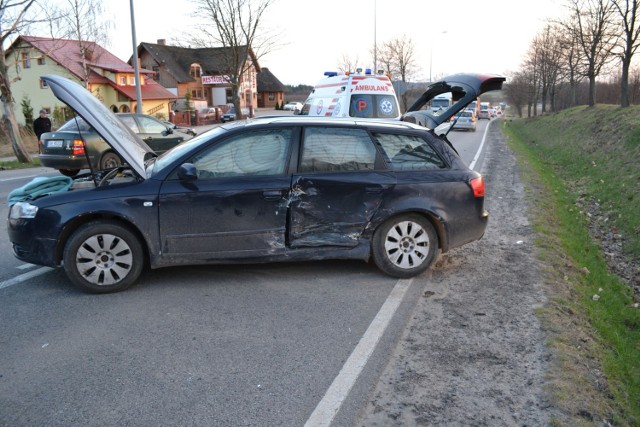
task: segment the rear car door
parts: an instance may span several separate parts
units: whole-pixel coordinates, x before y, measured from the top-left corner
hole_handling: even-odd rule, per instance
[[[137,133],[144,142],[156,153],[161,154],[184,140],[184,138],[179,134],[174,132],[164,124],[154,118],[142,115],[133,116],[137,123],[138,129]]]
[[[183,258],[194,260],[228,259],[272,255],[284,252],[287,204],[291,181],[287,168],[293,128],[277,128],[250,131],[232,136],[209,147],[187,160],[197,168],[198,179],[187,184],[174,176],[165,181],[161,190],[159,211],[163,256],[176,259]]]
[[[303,132],[298,172],[293,176],[290,209],[289,245],[294,248],[316,246],[356,247],[365,228],[380,206],[384,194],[392,188],[395,183],[395,177],[393,173],[382,168],[382,159],[367,130],[363,128],[331,127],[307,126]]]

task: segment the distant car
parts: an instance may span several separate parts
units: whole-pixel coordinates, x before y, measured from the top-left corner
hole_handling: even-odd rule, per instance
[[[455,115],[451,124],[453,130],[470,130],[475,132],[477,128],[477,121],[473,110],[464,110]]]
[[[199,110],[199,115],[200,119],[204,121],[211,122],[216,120],[220,117],[221,113],[220,109],[216,107],[207,107],[209,108],[204,108]]]
[[[301,102],[290,102],[286,104],[285,104],[283,108],[283,110],[292,111],[299,111],[302,109],[303,105]]]
[[[486,119],[490,120],[491,118],[491,114],[488,109],[481,109],[478,115],[478,119]]]
[[[235,109],[232,105],[220,118],[220,119],[223,123],[228,121],[232,121],[236,120],[236,113]],[[242,112],[243,118],[249,118],[249,109],[245,108],[242,108]]]
[[[197,133],[193,128],[179,125],[177,125],[171,122],[166,120],[162,120],[162,123],[166,124],[168,127],[179,132],[185,133],[192,136],[196,136],[198,134]]]
[[[99,293],[120,291],[133,285],[146,267],[156,268],[182,265],[332,259],[372,260],[383,273],[398,278],[409,278],[428,270],[440,253],[482,238],[489,218],[484,206],[485,186],[482,175],[470,169],[446,140],[413,123],[356,119],[341,119],[276,117],[248,120],[214,128],[156,158],[150,149],[85,88],[59,75],[41,76],[56,97],[86,119],[107,138],[109,143],[127,162],[118,169],[75,179],[69,190],[13,201],[6,226],[15,256],[26,263],[64,268],[69,281],[85,291]]]
[[[38,143],[39,147],[39,159],[42,166],[54,168],[64,175],[72,177],[78,174],[80,170],[89,168],[89,161],[93,169],[100,170],[114,168],[123,164],[122,159],[98,133],[85,121],[79,116],[66,122],[56,131],[42,134]],[[173,129],[158,119],[144,114],[124,113],[115,114],[128,128],[139,136],[152,150],[158,154],[162,153],[182,142],[191,138],[191,136]]]

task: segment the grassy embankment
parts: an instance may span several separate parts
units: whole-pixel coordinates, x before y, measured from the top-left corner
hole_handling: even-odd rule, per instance
[[[41,165],[40,164],[39,159],[33,155],[38,153],[38,147],[35,135],[30,131],[22,129],[21,134],[23,140],[23,144],[26,151],[32,155],[32,163],[21,163],[15,160],[3,160],[3,158],[14,157],[15,154],[11,145],[3,131],[0,129],[0,170],[15,169],[27,168]]]
[[[632,259],[640,260],[640,109],[600,105],[592,108],[580,107],[540,117],[503,123],[508,142],[517,155],[527,187],[531,206],[531,218],[537,233],[537,242],[545,268],[545,280],[548,286],[549,303],[537,312],[549,334],[549,346],[553,349],[554,361],[550,376],[550,387],[555,404],[571,417],[570,421],[555,419],[555,424],[590,425],[606,420],[616,425],[640,426],[640,308],[631,288],[607,268],[607,256],[593,230],[621,235],[625,254]]]

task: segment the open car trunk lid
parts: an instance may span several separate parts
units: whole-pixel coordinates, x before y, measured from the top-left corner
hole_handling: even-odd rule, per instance
[[[506,78],[502,76],[490,74],[473,74],[463,73],[449,76],[429,85],[423,94],[407,111],[401,118],[401,120],[418,124],[428,128],[433,129],[449,120],[457,113],[463,109],[482,94],[489,91],[500,90]],[[451,96],[451,103],[436,113],[431,108],[426,108],[435,97],[446,94]]]

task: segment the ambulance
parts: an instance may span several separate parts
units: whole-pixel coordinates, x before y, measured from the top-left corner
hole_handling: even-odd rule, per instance
[[[400,120],[401,115],[395,91],[389,77],[381,72],[375,74],[368,68],[363,73],[361,69],[357,69],[355,73],[338,74],[337,72],[324,72],[325,77],[318,82],[303,105],[300,115],[331,117],[344,117],[390,119]]]

